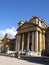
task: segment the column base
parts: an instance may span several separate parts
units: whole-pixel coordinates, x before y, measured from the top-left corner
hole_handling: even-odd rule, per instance
[[[37,52],[31,51],[29,52],[27,52],[26,55],[31,56],[41,56],[41,52]]]
[[[21,55],[33,56],[42,56],[41,53],[41,52],[29,51],[28,52],[22,51],[17,52]]]

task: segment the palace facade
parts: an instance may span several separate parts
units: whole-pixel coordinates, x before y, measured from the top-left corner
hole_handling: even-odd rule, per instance
[[[49,51],[49,25],[47,23],[46,24],[44,20],[38,17],[34,16],[28,21],[24,21],[26,22],[21,21],[18,23],[18,27],[16,37],[16,49],[15,47],[16,51],[20,52],[21,51],[22,52],[27,51],[29,54],[29,51],[31,55],[41,55],[41,52],[47,50],[45,51]]]

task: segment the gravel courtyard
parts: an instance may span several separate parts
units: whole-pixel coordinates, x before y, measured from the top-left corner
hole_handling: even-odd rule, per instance
[[[8,57],[2,56],[0,56],[0,65],[49,65],[49,63],[45,63],[44,61],[44,63],[40,62],[28,62],[28,61],[15,58]]]

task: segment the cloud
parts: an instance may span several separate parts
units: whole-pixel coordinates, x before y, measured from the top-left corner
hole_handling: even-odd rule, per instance
[[[0,31],[0,37],[4,38],[2,37],[4,37],[6,33],[9,33],[13,39],[14,37],[15,36],[17,32],[15,27],[11,27],[13,28],[8,28],[4,30]]]

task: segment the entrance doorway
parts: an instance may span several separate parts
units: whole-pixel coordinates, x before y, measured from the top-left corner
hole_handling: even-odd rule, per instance
[[[30,52],[32,49],[32,44],[30,42],[29,47]]]

